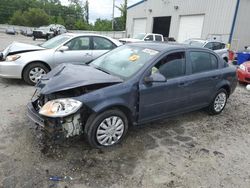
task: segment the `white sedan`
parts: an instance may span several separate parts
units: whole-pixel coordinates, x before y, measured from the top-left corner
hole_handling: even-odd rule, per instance
[[[0,77],[7,78],[11,78],[24,79],[25,82],[31,85],[35,85],[40,79],[44,75],[59,64],[66,63],[80,64],[89,62],[105,53],[110,50],[114,49],[118,46],[123,45],[119,41],[105,36],[92,34],[79,34],[67,33],[58,36],[47,41],[39,46],[15,42],[8,46],[0,55]]]

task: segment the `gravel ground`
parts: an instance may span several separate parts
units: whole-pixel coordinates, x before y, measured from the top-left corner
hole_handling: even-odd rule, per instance
[[[15,80],[0,79],[0,186],[5,188],[14,187],[25,187],[29,188],[38,187],[54,187],[63,188],[67,187],[80,188],[94,187],[98,188],[107,187],[115,188],[120,187],[153,187],[157,188],[174,187],[197,188],[195,187],[212,188],[222,187],[231,188],[241,187],[246,188],[250,187],[250,113],[250,92],[242,86],[238,86],[235,92],[229,99],[226,107],[222,114],[215,116],[210,116],[204,111],[194,112],[135,128],[130,128],[128,135],[122,144],[112,148],[103,150],[93,149],[85,142],[84,138],[71,139],[59,146],[52,148],[45,154],[41,151],[43,147],[40,141],[39,132],[26,116],[26,105],[34,92],[34,88],[26,85],[23,81]],[[0,49],[8,45],[8,41],[14,40],[32,42],[32,39],[19,36],[9,36],[0,34]],[[49,180],[49,176],[69,176],[74,179],[67,178],[62,181],[56,182]]]

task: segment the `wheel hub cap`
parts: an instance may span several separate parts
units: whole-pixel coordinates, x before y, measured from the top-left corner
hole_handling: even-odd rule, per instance
[[[216,112],[220,112],[224,107],[226,103],[226,94],[224,93],[219,93],[216,97],[214,103],[214,109]]]
[[[118,142],[122,136],[124,131],[124,123],[122,119],[120,117],[116,116],[112,116],[105,119],[100,123],[97,129],[96,135],[97,141],[100,144],[105,146],[109,146],[114,144]]]
[[[46,74],[45,70],[39,67],[36,67],[32,69],[31,70],[29,74],[29,77],[32,82],[36,83],[40,80],[42,76]]]

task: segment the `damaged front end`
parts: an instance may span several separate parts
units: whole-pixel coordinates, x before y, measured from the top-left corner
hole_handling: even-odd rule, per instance
[[[105,73],[89,66],[67,64],[63,64],[58,66],[42,78],[37,85],[37,90],[32,98],[31,102],[28,105],[28,114],[29,118],[44,129],[46,133],[48,133],[53,140],[81,135],[83,132],[86,121],[93,112],[84,102],[78,100],[83,96],[93,92],[122,82],[121,79]],[[98,97],[100,95],[94,95],[94,97]],[[90,100],[94,100],[93,96]]]
[[[28,105],[28,117],[34,122],[41,127],[45,134],[47,138],[51,141],[60,141],[66,138],[82,135],[84,131],[84,127],[88,118],[93,112],[89,107],[81,102],[74,99],[79,96],[115,84],[113,83],[104,83],[102,84],[97,84],[75,88],[63,91],[59,91],[51,94],[41,94],[38,89],[32,98],[32,101]],[[70,101],[74,103],[81,104],[77,108],[73,109],[71,104],[67,105],[64,101]],[[62,111],[66,111],[66,113],[54,113],[61,109]],[[71,108],[71,111],[65,108]]]

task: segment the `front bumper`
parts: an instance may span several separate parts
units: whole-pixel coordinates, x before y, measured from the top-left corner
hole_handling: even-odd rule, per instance
[[[250,73],[246,72],[242,70],[238,69],[237,71],[238,79],[239,81],[247,83],[250,83]]]
[[[21,64],[17,62],[13,61],[13,62],[0,61],[0,77],[5,78],[16,78],[20,79],[22,78],[21,73],[22,75],[22,68],[23,68]]]
[[[42,126],[40,127],[45,127],[45,123],[43,118],[39,115],[33,106],[33,105],[30,101],[27,105],[27,116],[34,122],[38,125]]]

